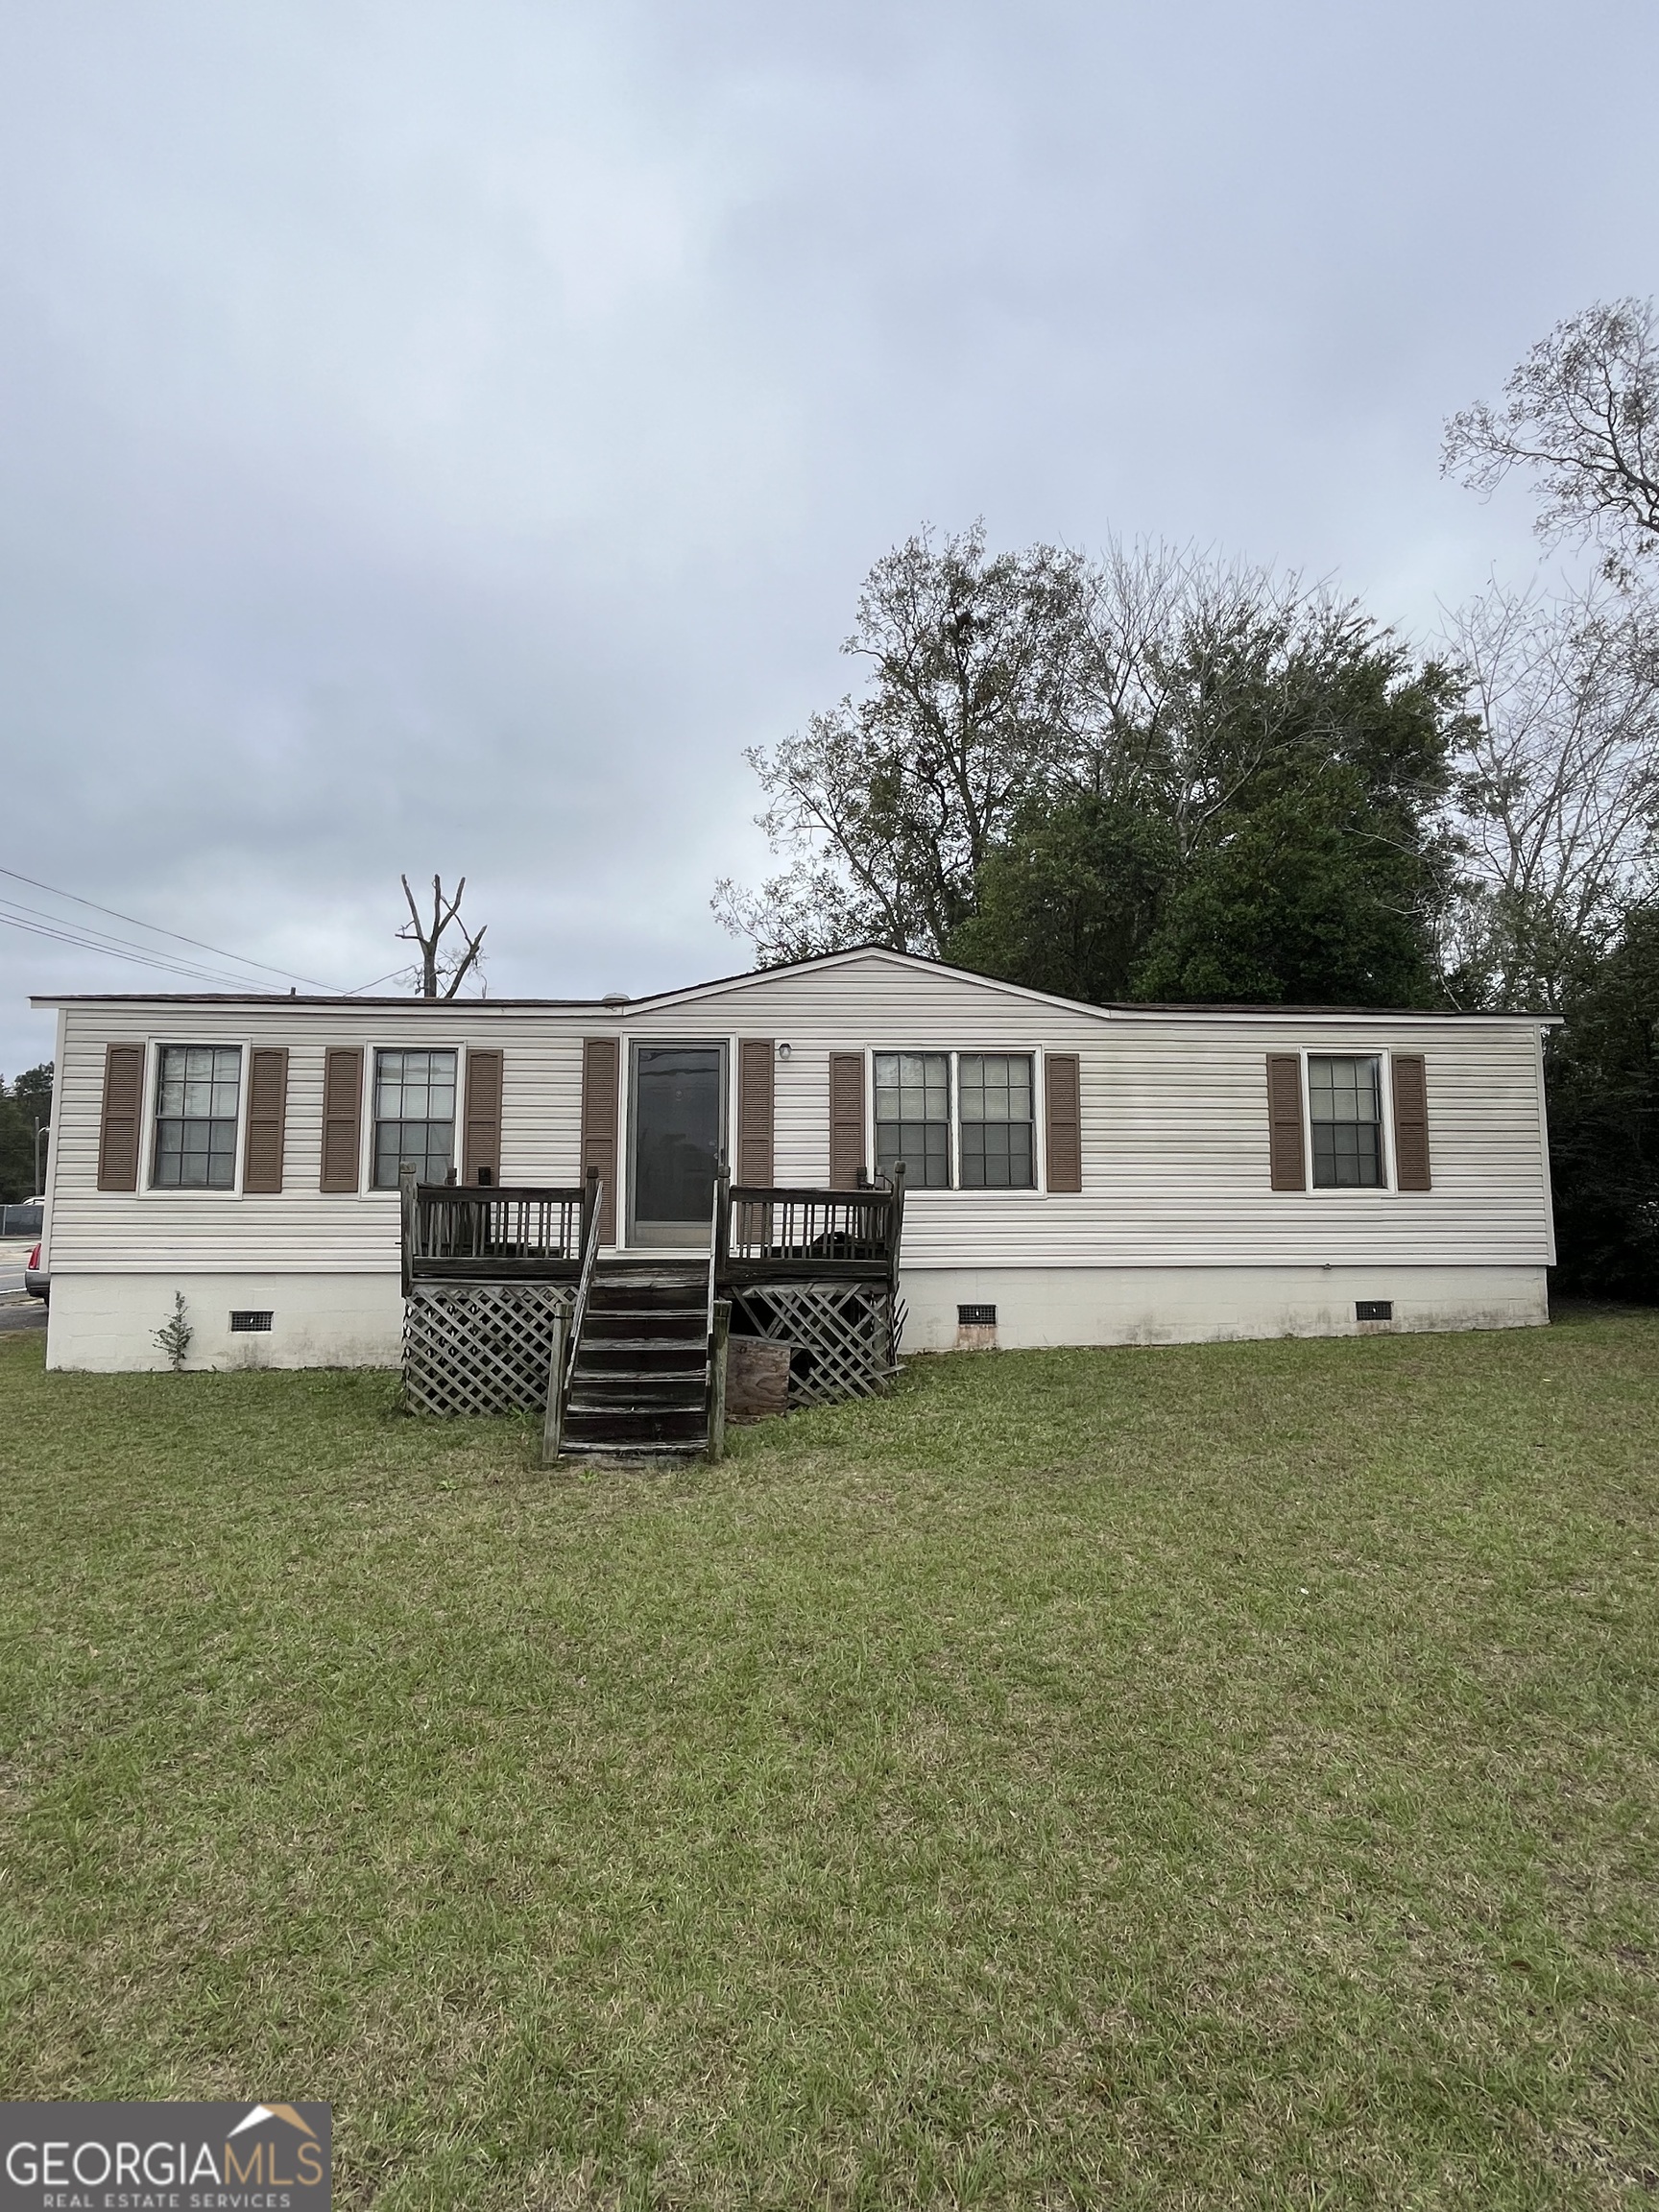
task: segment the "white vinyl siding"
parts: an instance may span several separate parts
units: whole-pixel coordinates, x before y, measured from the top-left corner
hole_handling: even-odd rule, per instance
[[[1038,1190],[912,1189],[905,1223],[903,1267],[1317,1267],[1370,1263],[1539,1266],[1551,1258],[1538,1033],[1536,1022],[1089,1011],[876,953],[808,969],[766,974],[635,1010],[448,1001],[427,1008],[243,1000],[219,1008],[112,1000],[65,1006],[52,1220],[53,1272],[389,1272],[397,1270],[397,1196],[370,1189],[349,1199],[318,1192],[324,1054],[328,1046],[444,1046],[504,1051],[501,1178],[509,1184],[579,1182],[582,1045],[586,1036],[661,1040],[770,1038],[792,1048],[775,1067],[775,1178],[781,1187],[827,1181],[830,1053],[977,1052],[1029,1057],[1034,1069]],[[147,1192],[142,1202],[95,1190],[105,1044],[178,1039],[187,1010],[190,1037],[289,1048],[285,1190],[279,1195]],[[1269,1190],[1265,1055],[1273,1050],[1382,1058],[1395,1050],[1428,1057],[1432,1192],[1331,1191],[1299,1206]],[[1080,1059],[1083,1191],[1058,1196],[1041,1190],[1044,1051],[1077,1053]]]

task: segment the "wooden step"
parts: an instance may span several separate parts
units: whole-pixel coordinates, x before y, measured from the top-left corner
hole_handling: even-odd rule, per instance
[[[708,1444],[708,1262],[696,1261],[600,1261],[591,1281],[580,1344],[576,1345],[561,1449],[570,1456],[615,1460],[695,1456]]]
[[[705,1436],[695,1439],[644,1446],[633,1443],[612,1443],[594,1440],[571,1441],[563,1450],[562,1456],[579,1460],[613,1463],[629,1463],[689,1459],[700,1456],[708,1445]]]
[[[578,1365],[591,1357],[605,1368],[629,1363],[637,1358],[641,1364],[659,1364],[665,1360],[684,1367],[708,1366],[709,1347],[704,1335],[672,1337],[644,1334],[590,1336],[585,1333],[578,1358]]]
[[[605,1363],[613,1363],[616,1358],[631,1358],[637,1354],[653,1354],[672,1358],[683,1365],[697,1363],[707,1366],[707,1346],[704,1338],[679,1338],[649,1335],[589,1336],[585,1333],[577,1360],[578,1366],[595,1357]]]
[[[600,1259],[592,1264],[592,1274],[603,1283],[613,1283],[626,1274],[655,1274],[668,1283],[683,1283],[690,1276],[708,1276],[708,1252],[700,1252],[695,1259],[652,1259],[637,1254],[631,1259]]]
[[[707,1310],[707,1284],[699,1283],[683,1288],[665,1286],[590,1285],[589,1309],[597,1296],[603,1310],[630,1310],[645,1311],[678,1311]]]
[[[637,1308],[590,1308],[585,1317],[584,1340],[593,1337],[602,1340],[619,1335],[634,1338],[661,1336],[667,1340],[704,1342],[708,1334],[707,1316],[703,1307],[686,1310],[640,1310]]]
[[[694,1301],[672,1303],[641,1304],[631,1295],[628,1299],[612,1302],[590,1299],[585,1318],[589,1326],[607,1323],[613,1320],[634,1321],[643,1329],[662,1327],[676,1331],[690,1328],[706,1333],[709,1325],[706,1300],[701,1295]]]
[[[565,1435],[611,1436],[631,1433],[631,1423],[669,1424],[674,1433],[706,1433],[706,1406],[702,1394],[687,1400],[629,1400],[592,1402],[576,1394],[566,1407]]]
[[[564,1441],[572,1446],[589,1443],[645,1446],[676,1443],[704,1448],[708,1442],[706,1411],[700,1404],[694,1407],[664,1409],[568,1408],[564,1430]]]
[[[597,1398],[634,1391],[661,1394],[663,1390],[681,1395],[707,1392],[708,1377],[707,1368],[612,1369],[577,1369],[571,1375],[571,1390]]]
[[[583,1392],[573,1392],[566,1407],[567,1415],[581,1415],[589,1433],[611,1422],[638,1418],[695,1416],[698,1421],[705,1420],[707,1409],[706,1392],[683,1393],[679,1395],[636,1394],[591,1396]]]
[[[620,1289],[645,1294],[668,1292],[681,1296],[698,1294],[707,1297],[708,1270],[706,1263],[693,1268],[665,1268],[658,1265],[599,1262],[595,1269],[590,1287],[591,1292],[611,1292]]]
[[[708,1367],[693,1368],[666,1363],[654,1363],[641,1358],[613,1365],[581,1363],[571,1372],[570,1386],[573,1391],[595,1391],[601,1394],[618,1386],[656,1390],[669,1389],[683,1393],[694,1390],[706,1396],[708,1385]]]

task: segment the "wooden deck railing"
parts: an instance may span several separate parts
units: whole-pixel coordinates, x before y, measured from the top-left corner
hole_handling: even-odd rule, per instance
[[[892,1182],[858,1190],[728,1186],[723,1175],[715,1183],[709,1300],[733,1285],[834,1278],[897,1283],[904,1204],[903,1169],[901,1165]],[[418,1282],[575,1281],[580,1271],[589,1224],[597,1220],[596,1179],[585,1187],[468,1186],[419,1183],[410,1170],[401,1179],[404,1295]]]
[[[590,1193],[581,1187],[468,1186],[418,1183],[411,1172],[402,1178],[402,1237],[405,1295],[414,1281],[574,1280],[581,1263],[585,1218]]]
[[[897,1280],[903,1216],[904,1170],[901,1165],[891,1184],[851,1191],[807,1188],[730,1187],[725,1209],[717,1209],[714,1276],[721,1285],[846,1276],[862,1281]]]
[[[561,1455],[575,1364],[581,1347],[599,1247],[602,1183],[590,1174],[586,1192],[585,1219],[573,1304],[568,1315],[561,1314],[555,1318],[550,1352],[548,1391],[543,1431],[543,1464],[552,1465]]]

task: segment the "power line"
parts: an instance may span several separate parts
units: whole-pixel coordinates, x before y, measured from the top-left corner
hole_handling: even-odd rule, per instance
[[[203,964],[134,945],[133,941],[67,921],[59,916],[13,900],[0,899],[0,921],[30,929],[34,924],[43,925],[35,933],[59,937],[81,948],[110,954],[115,957],[139,959],[172,972],[244,985],[245,979],[207,970]],[[20,917],[33,917],[33,925]]]
[[[245,979],[231,977],[173,955],[129,947],[100,936],[89,936],[75,929],[73,926],[60,926],[48,920],[38,921],[24,919],[25,912],[0,910],[0,924],[41,937],[102,954],[208,981],[245,985]]]
[[[28,885],[147,931],[209,953],[218,958],[233,961],[333,996],[349,996],[339,992],[337,987],[245,956],[143,921],[1,866],[0,876]],[[156,961],[156,966],[167,966],[164,961]]]
[[[384,975],[373,979],[362,986],[355,987],[343,996],[359,996],[373,989],[379,983],[393,980],[399,976],[407,976],[414,971],[406,964],[397,970],[389,972]]]
[[[247,977],[229,976],[156,953],[136,950],[127,950],[116,945],[24,919],[20,915],[0,911],[0,924],[36,936],[196,981],[214,983],[247,993],[250,987]]]

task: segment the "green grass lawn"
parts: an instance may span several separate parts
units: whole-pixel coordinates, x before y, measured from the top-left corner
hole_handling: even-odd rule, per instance
[[[334,2104],[338,2203],[385,2211],[603,2206],[1596,2206],[1646,2202],[1659,2182],[1659,1315],[1502,1334],[979,1357],[915,1363],[891,1400],[742,1431],[726,1465],[671,1471],[540,1472],[529,1424],[412,1422],[383,1376],[47,1377],[37,1339],[0,1339],[0,2091],[9,2096],[324,2097]]]

